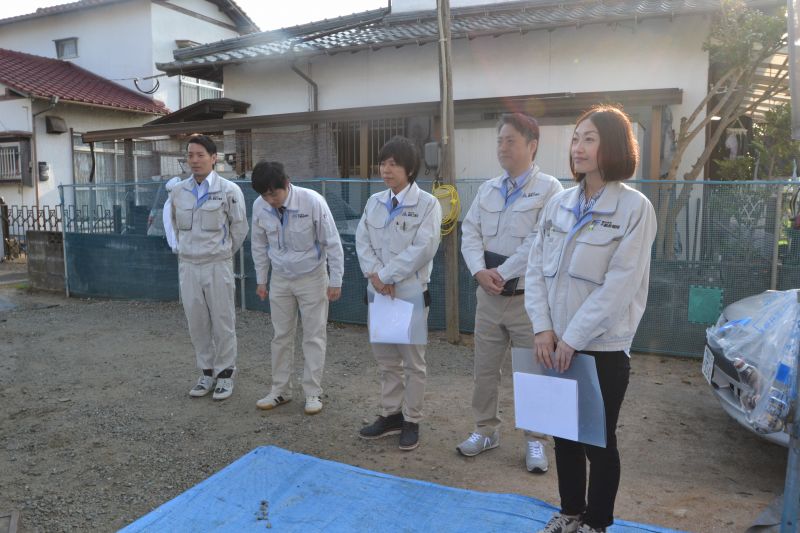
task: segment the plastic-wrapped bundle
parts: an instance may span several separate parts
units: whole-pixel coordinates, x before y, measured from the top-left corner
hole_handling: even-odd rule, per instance
[[[738,372],[741,386],[740,402],[747,415],[748,422],[759,432],[768,433],[782,431],[789,418],[792,406],[789,399],[796,380],[798,350],[800,349],[800,306],[797,291],[772,292],[765,294],[757,308],[751,310],[748,315],[707,330],[707,338],[721,348]]]

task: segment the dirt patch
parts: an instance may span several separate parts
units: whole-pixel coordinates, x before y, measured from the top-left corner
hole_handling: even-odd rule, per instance
[[[182,308],[176,304],[66,299],[62,296],[3,287],[0,296],[17,307],[0,313],[0,394],[3,421],[0,425],[0,508],[21,510],[20,531],[110,531],[120,528],[191,487],[259,445],[270,445],[391,474],[469,489],[516,493],[558,503],[552,446],[547,447],[552,471],[539,477],[524,470],[522,433],[506,423],[497,449],[474,458],[459,457],[454,448],[471,430],[472,350],[468,336],[464,346],[449,346],[440,334],[433,334],[428,351],[429,381],[420,447],[411,453],[399,452],[395,438],[368,443],[357,438],[357,430],[377,414],[378,379],[364,327],[330,324],[323,413],[314,417],[303,415],[300,398],[269,413],[257,410],[254,403],[268,392],[270,369],[267,357],[272,331],[267,315],[247,310],[237,315],[240,372],[233,397],[223,402],[187,397],[197,375]],[[699,532],[742,531],[783,488],[787,450],[764,442],[735,424],[724,414],[701,377],[698,360],[634,355],[631,384],[621,413],[619,436],[624,471],[615,514],[621,518]],[[502,395],[503,417],[513,420],[511,380],[505,378]],[[299,356],[296,360],[296,384],[303,367]]]

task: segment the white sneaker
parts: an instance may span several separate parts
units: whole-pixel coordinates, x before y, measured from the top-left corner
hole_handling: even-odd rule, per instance
[[[189,395],[193,397],[200,397],[205,396],[209,393],[214,389],[215,379],[211,376],[201,375],[196,385],[189,391]]]
[[[216,387],[212,396],[213,400],[222,400],[226,399],[231,396],[234,386],[234,381],[232,377],[230,378],[218,378],[216,383]]]
[[[499,446],[499,434],[496,430],[492,435],[488,437],[476,432],[472,433],[468,438],[457,446],[457,449],[462,455],[470,457],[475,456],[485,451]]]
[[[270,410],[276,407],[291,401],[291,397],[273,393],[274,392],[270,392],[267,396],[257,401],[256,405],[258,409],[266,410]]]
[[[323,405],[319,396],[307,396],[306,398],[304,412],[307,414],[312,415],[321,412]]]
[[[544,450],[544,444],[537,440],[531,440],[527,442],[526,457],[525,456],[527,471],[535,473],[544,473],[548,471],[549,466],[547,457]]]

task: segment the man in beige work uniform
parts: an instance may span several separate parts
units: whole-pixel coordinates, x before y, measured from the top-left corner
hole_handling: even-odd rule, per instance
[[[235,286],[232,257],[244,242],[248,229],[243,193],[237,185],[219,176],[213,169],[217,159],[217,150],[213,141],[205,135],[195,135],[188,141],[187,158],[193,174],[175,186],[170,193],[172,208],[172,223],[176,238],[179,261],[179,280],[181,297],[198,366],[202,373],[196,385],[190,391],[191,397],[202,397],[213,391],[213,400],[225,400],[233,392],[233,376],[237,354],[234,294]]]
[[[472,405],[476,429],[456,448],[462,455],[473,456],[498,446],[500,425],[498,395],[502,365],[509,346],[533,349],[534,333],[524,305],[524,275],[527,268],[528,256],[541,213],[548,200],[563,188],[555,178],[542,173],[533,162],[538,147],[539,127],[534,118],[520,113],[504,114],[498,123],[497,155],[504,174],[482,184],[462,224],[462,253],[467,267],[478,283],[474,336],[474,387]],[[539,435],[527,432],[526,466],[529,471],[542,473],[548,470],[548,461]]]
[[[322,380],[327,344],[327,322],[329,302],[340,298],[344,266],[344,255],[337,228],[325,199],[315,191],[291,184],[280,162],[259,162],[252,171],[251,186],[260,195],[253,204],[252,219],[251,248],[256,275],[257,295],[263,300],[268,297],[274,334],[271,344],[272,382],[270,393],[255,404],[261,409],[270,410],[291,400],[291,380],[298,312],[302,320],[303,338],[302,345],[305,364],[302,385],[305,396],[305,414],[318,414],[322,409]],[[267,287],[270,268],[272,273]]]

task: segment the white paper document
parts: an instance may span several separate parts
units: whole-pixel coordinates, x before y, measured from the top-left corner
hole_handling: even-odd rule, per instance
[[[596,368],[595,357],[586,354],[576,353],[567,371],[560,373],[553,369],[548,369],[539,363],[532,349],[522,348],[512,348],[512,367],[514,372],[522,372],[541,376],[575,381],[577,385],[578,405],[578,436],[577,441],[600,447],[606,447],[605,409]],[[518,417],[521,411],[531,408],[529,404],[518,404],[514,406]]]
[[[169,245],[173,252],[177,253],[177,244],[174,230],[171,222],[172,208],[171,199],[168,195],[167,201],[166,199],[162,213],[162,219],[164,228],[165,236]]]
[[[375,293],[373,302],[369,305],[369,330],[371,343],[411,344],[411,323],[414,306],[411,302]]]
[[[576,380],[519,372],[513,372],[515,410],[516,414],[516,426],[523,429],[576,441],[578,440],[578,384]]]

